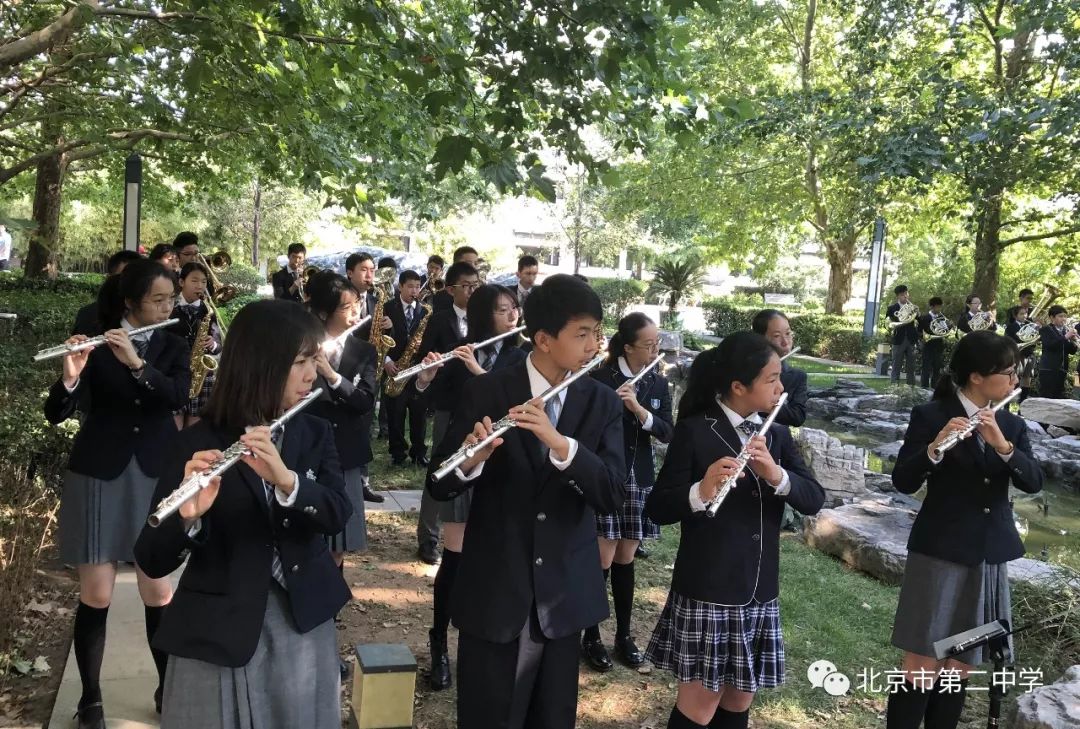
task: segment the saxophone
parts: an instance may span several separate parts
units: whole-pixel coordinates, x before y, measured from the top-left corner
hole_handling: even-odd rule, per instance
[[[393,338],[383,333],[382,325],[385,302],[391,296],[389,292],[392,284],[393,268],[382,268],[376,276],[374,291],[376,298],[376,305],[371,317],[371,326],[369,338],[369,343],[373,345],[376,351],[376,384],[380,383],[384,375],[384,366],[386,355],[396,344]],[[381,274],[384,270],[387,274]]]
[[[419,325],[407,344],[401,355],[395,364],[399,371],[411,367],[418,351],[432,313],[432,305],[422,302],[421,306],[425,313]],[[389,397],[397,397],[402,394],[409,380],[405,379],[398,381],[394,379],[387,379],[384,393]]]
[[[206,353],[203,341],[209,335],[212,313],[208,310],[200,323],[195,336],[195,340],[192,345],[190,362],[191,382],[189,393],[189,399],[195,398],[201,390],[209,372],[216,370],[218,363],[214,357]]]

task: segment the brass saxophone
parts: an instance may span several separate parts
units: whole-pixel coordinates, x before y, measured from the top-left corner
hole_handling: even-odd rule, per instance
[[[407,344],[401,355],[395,364],[399,371],[411,367],[418,351],[432,313],[432,306],[424,302],[421,306],[425,313],[419,325]],[[393,379],[386,380],[385,393],[389,397],[397,397],[401,395],[408,383],[408,379],[397,381]]]
[[[189,399],[195,398],[201,390],[208,373],[217,369],[218,363],[214,357],[206,353],[203,341],[209,335],[212,313],[208,309],[199,326],[195,336],[195,340],[192,346],[190,363],[191,381],[189,393]]]
[[[371,318],[371,326],[369,338],[369,343],[373,345],[376,351],[376,384],[380,383],[384,375],[384,366],[386,355],[397,344],[393,338],[383,333],[382,324],[384,317],[384,306],[390,295],[394,270],[390,268],[384,268],[377,271],[374,291],[376,298],[376,305]]]

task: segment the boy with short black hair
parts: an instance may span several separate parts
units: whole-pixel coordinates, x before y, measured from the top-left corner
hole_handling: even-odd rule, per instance
[[[947,318],[942,314],[943,300],[938,296],[933,296],[928,300],[929,312],[920,316],[918,322],[920,330],[926,337],[923,346],[921,376],[920,383],[923,388],[930,389],[935,387],[942,371],[945,342],[943,338],[934,334],[931,326],[935,321]]]
[[[916,350],[917,345],[921,340],[921,335],[917,320],[913,319],[908,323],[899,324],[891,329],[890,339],[891,343],[891,379],[892,383],[898,383],[902,363],[906,371],[907,384],[911,386],[915,385],[915,372]],[[910,294],[907,285],[897,285],[894,290],[896,301],[887,308],[886,315],[889,321],[895,324],[900,322],[899,316],[900,309],[910,303]]]
[[[273,275],[272,284],[275,298],[286,299],[302,303],[303,299],[302,293],[303,285],[302,281],[306,256],[306,247],[301,243],[294,243],[289,245],[287,251],[288,263]]]
[[[526,299],[532,290],[539,272],[539,263],[536,257],[531,255],[524,255],[518,260],[517,273],[518,283],[514,290],[518,300],[519,307],[523,307]]]
[[[570,275],[555,275],[535,290],[526,301],[526,321],[535,348],[523,363],[492,372],[467,384],[446,436],[437,447],[433,461],[436,465],[464,444],[473,444],[492,430],[492,423],[509,413],[518,425],[439,482],[429,474],[427,487],[436,499],[450,500],[467,488],[475,488],[453,599],[453,622],[460,632],[458,662],[458,726],[569,729],[575,725],[578,679],[578,643],[581,630],[608,617],[608,609],[595,534],[595,513],[614,513],[625,497],[621,401],[612,390],[591,378],[583,376],[545,404],[538,397],[590,361],[600,349],[596,332],[603,314],[597,293]]]
[[[398,397],[391,397],[383,393],[381,410],[386,412],[389,440],[389,450],[394,466],[405,466],[407,455],[415,465],[426,467],[428,463],[426,456],[426,401],[411,388],[407,388]],[[419,304],[420,274],[407,268],[399,274],[399,294],[385,304],[384,311],[394,325],[391,335],[396,345],[388,352],[384,363],[385,377],[392,378],[397,372],[395,362],[400,358],[428,311]],[[406,416],[409,424],[409,441],[405,439]]]

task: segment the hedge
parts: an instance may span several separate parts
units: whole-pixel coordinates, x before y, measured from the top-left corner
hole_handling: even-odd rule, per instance
[[[605,321],[616,322],[620,319],[627,308],[633,304],[644,303],[647,286],[644,282],[634,279],[606,278],[594,278],[589,281],[591,286],[600,298],[603,305]]]

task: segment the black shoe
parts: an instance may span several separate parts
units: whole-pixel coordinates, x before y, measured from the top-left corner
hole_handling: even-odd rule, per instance
[[[340,677],[343,682],[347,681],[349,674],[349,666],[347,662],[339,657],[339,671]]]
[[[156,712],[159,716],[162,712],[163,689],[159,685],[154,694],[154,703]]]
[[[644,656],[637,647],[634,639],[630,636],[625,636],[621,637],[616,637],[614,646],[617,657],[629,667],[636,668],[644,664],[645,660]]]
[[[439,691],[449,688],[452,683],[446,638],[445,634],[438,637],[433,629],[429,633],[429,647],[431,658],[431,668],[429,680],[429,684],[432,690]]]
[[[601,640],[589,640],[587,639],[582,642],[582,654],[589,666],[598,672],[603,673],[610,671],[614,666],[609,655]]]
[[[635,552],[635,558],[646,559],[650,556],[648,551],[645,548],[643,544],[639,542]]]
[[[403,457],[397,458],[399,457],[393,457],[391,461],[391,465],[395,467],[403,467],[407,464],[407,459]]]
[[[429,544],[425,544],[418,547],[417,555],[420,560],[426,564],[431,565],[435,565],[439,563],[440,559],[439,553],[434,545]]]
[[[86,705],[79,708],[75,714],[74,718],[78,719],[77,729],[106,729],[106,723],[104,718],[102,702],[98,701]]]
[[[413,464],[417,466],[426,468],[430,462],[427,457],[422,455],[423,456],[417,456],[412,458]]]
[[[365,502],[378,503],[382,503],[385,501],[385,497],[372,491],[368,486],[363,486],[363,499]]]
[[[386,429],[379,429],[376,436],[377,439],[383,439],[387,437],[388,433]]]

